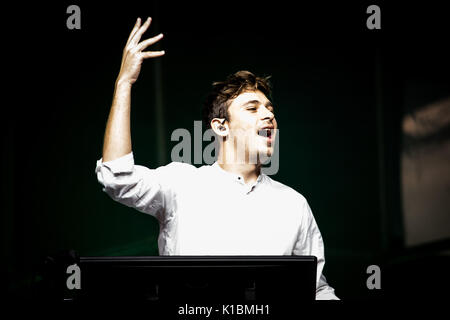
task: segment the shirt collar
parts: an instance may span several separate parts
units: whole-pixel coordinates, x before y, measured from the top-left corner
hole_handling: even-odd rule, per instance
[[[215,169],[218,173],[219,172],[224,175],[229,177],[231,179],[240,183],[244,184],[244,180],[243,176],[227,171],[220,167],[220,166],[216,160],[212,165],[211,167]],[[265,174],[261,172],[257,179],[252,185],[253,186],[261,182],[263,182]]]

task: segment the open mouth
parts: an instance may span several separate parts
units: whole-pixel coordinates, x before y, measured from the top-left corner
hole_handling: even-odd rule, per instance
[[[268,139],[271,140],[272,136],[272,130],[270,129],[262,129],[258,131],[258,135],[260,136]]]

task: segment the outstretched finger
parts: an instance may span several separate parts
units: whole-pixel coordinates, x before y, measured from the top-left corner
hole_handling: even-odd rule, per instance
[[[161,39],[163,38],[163,34],[161,32],[160,34],[156,36],[145,40],[138,44],[136,47],[137,50],[140,51],[144,50],[149,46],[157,42]]]
[[[143,33],[147,30],[150,25],[152,19],[149,16],[145,22],[136,32],[132,38],[129,44],[133,46],[138,44],[141,38]]]
[[[142,56],[144,59],[149,58],[159,57],[165,54],[165,51],[163,50],[161,51],[155,51],[141,52]]]
[[[133,37],[139,28],[141,24],[141,20],[142,19],[138,18],[129,36],[127,40],[126,45],[128,45],[130,41]]]

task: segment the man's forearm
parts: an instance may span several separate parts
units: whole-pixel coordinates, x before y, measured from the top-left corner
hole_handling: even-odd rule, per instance
[[[123,53],[120,72],[115,85],[114,95],[112,104],[105,131],[103,150],[103,162],[114,160],[127,154],[132,152],[130,124],[131,94],[131,89],[132,85],[138,78],[143,60],[149,58],[159,57],[164,55],[164,51],[142,51],[151,45],[162,39],[163,35],[161,34],[152,38],[139,42],[143,33],[147,30],[151,22],[151,18],[148,18],[145,23],[141,26],[141,20],[138,18],[125,46]]]
[[[131,97],[131,84],[127,82],[123,82],[118,79],[115,84],[114,96],[107,123],[105,132],[103,148],[103,160],[104,162],[116,159],[125,155],[132,151],[130,121]]]

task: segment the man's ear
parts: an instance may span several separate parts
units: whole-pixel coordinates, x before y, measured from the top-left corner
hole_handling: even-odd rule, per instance
[[[220,136],[225,137],[228,135],[229,131],[228,122],[223,118],[215,118],[211,120],[211,127],[216,134]]]

